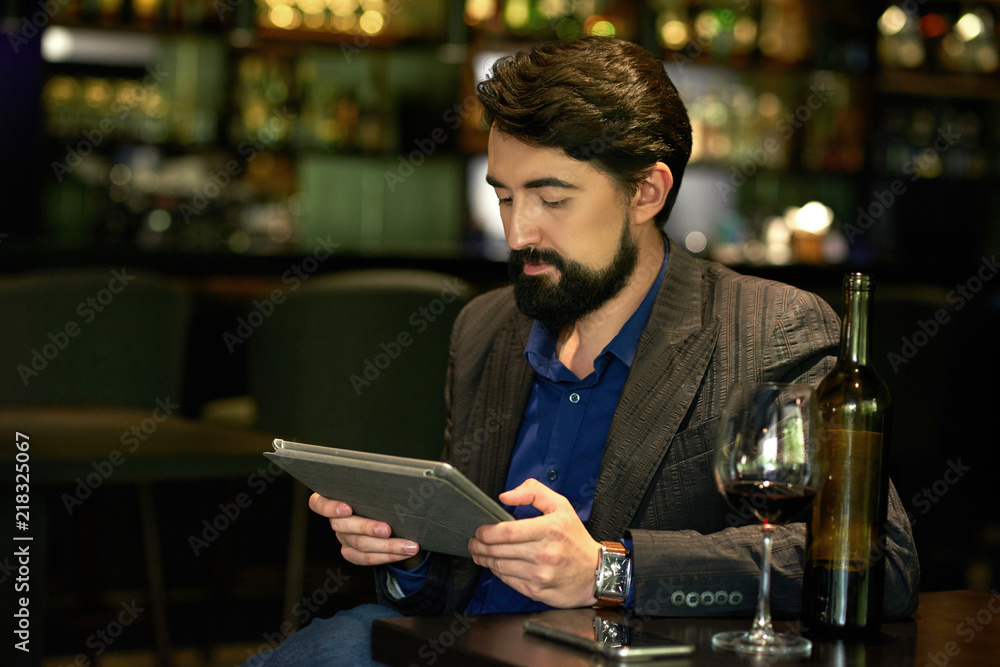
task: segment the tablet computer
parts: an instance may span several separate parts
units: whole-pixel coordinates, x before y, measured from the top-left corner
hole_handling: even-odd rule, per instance
[[[387,522],[392,529],[393,536],[413,540],[426,550],[468,557],[468,542],[480,525],[514,519],[506,510],[448,463],[394,456],[275,439],[273,445],[274,451],[263,454],[316,493],[352,505],[355,515]]]

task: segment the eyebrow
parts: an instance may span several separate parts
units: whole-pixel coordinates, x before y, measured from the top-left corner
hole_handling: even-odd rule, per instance
[[[579,190],[581,187],[554,177],[544,177],[531,180],[525,183],[523,187],[527,189],[531,189],[549,187],[554,187],[566,189]],[[486,180],[489,185],[496,188],[510,189],[508,187],[490,175],[486,175]]]

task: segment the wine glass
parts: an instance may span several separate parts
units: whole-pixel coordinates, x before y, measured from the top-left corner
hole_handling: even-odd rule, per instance
[[[809,654],[812,642],[801,636],[777,633],[773,630],[769,605],[771,536],[776,527],[799,514],[808,507],[824,476],[819,472],[820,462],[815,456],[816,441],[814,431],[818,423],[818,413],[813,389],[806,385],[750,382],[735,385],[725,405],[714,466],[717,487],[735,511],[742,517],[760,521],[763,538],[760,585],[756,614],[751,630],[719,633],[712,637],[713,647],[745,653],[786,656]]]

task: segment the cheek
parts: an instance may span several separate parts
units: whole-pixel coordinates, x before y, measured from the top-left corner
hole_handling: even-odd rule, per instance
[[[602,209],[586,216],[584,223],[579,228],[579,233],[573,234],[567,241],[575,246],[579,258],[590,268],[604,267],[609,263],[617,251],[621,232],[622,217],[620,209]]]

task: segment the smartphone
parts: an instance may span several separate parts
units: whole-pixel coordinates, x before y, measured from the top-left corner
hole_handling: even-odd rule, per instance
[[[694,653],[696,646],[665,635],[638,628],[632,625],[615,621],[599,615],[594,615],[589,629],[583,624],[572,625],[541,619],[529,620],[524,623],[526,632],[599,654],[613,661],[623,662],[640,661],[685,656]]]

